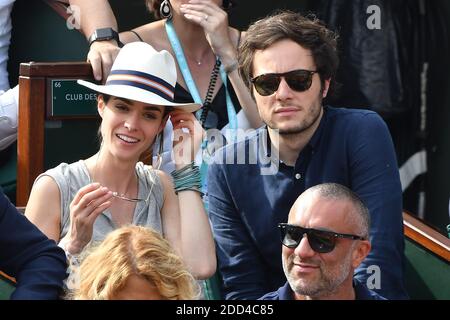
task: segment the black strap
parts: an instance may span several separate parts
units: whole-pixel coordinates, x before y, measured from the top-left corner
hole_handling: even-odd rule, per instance
[[[140,42],[144,42],[144,41],[141,37],[137,32],[133,30],[129,30],[129,32],[130,32],[136,35],[136,36],[139,40]]]
[[[203,128],[208,129],[210,129],[204,127],[210,107],[211,103],[213,99],[213,95],[218,76],[219,75],[221,62],[220,59],[216,59],[216,62],[212,71],[210,80],[206,95],[203,106],[202,107],[202,112],[200,118],[200,122]]]

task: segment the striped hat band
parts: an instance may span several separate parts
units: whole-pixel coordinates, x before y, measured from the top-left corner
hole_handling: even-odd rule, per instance
[[[174,102],[174,96],[175,88],[167,82],[162,79],[150,74],[132,70],[113,70],[107,79],[106,85],[126,85],[136,87],[156,94],[165,99]]]

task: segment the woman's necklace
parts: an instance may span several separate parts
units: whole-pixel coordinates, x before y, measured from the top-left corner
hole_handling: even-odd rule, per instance
[[[200,59],[195,58],[189,55],[186,56],[192,61],[194,61],[197,66],[202,66],[205,61],[209,60],[209,56],[212,51],[209,51],[204,54],[203,55]]]
[[[194,58],[191,58],[191,60],[195,60],[194,61],[197,66],[201,66],[202,64],[202,60],[198,60]]]
[[[112,192],[113,197],[130,202],[134,202],[134,203],[142,201],[148,201],[149,197],[146,198],[148,199],[134,198],[127,197],[125,193]],[[95,164],[94,168],[94,172],[92,172],[92,180],[95,181],[95,177],[94,176],[97,171],[97,167],[98,163],[99,153],[98,153]],[[153,188],[153,183],[152,186]]]
[[[148,195],[146,199],[136,198],[130,198],[128,197],[124,194],[120,194],[117,192],[112,192],[113,197],[130,202],[134,202],[134,203],[138,202],[143,201],[148,204],[150,196],[152,193],[153,187],[155,183],[152,179],[150,179],[151,183],[151,186]],[[90,182],[90,183],[94,183],[95,179],[94,175],[96,170],[97,172],[97,167],[98,163],[99,153],[97,155],[95,164],[94,168],[94,172],[92,172],[92,180],[89,176]],[[161,153],[161,147],[157,156],[157,161],[158,165],[156,170],[159,170],[162,162]],[[148,174],[148,169],[143,169],[146,170],[146,174]],[[139,176],[137,176],[138,180],[139,182]]]

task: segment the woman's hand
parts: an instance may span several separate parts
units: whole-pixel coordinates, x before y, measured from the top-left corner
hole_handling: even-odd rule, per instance
[[[100,183],[91,183],[78,191],[70,205],[70,223],[69,230],[64,241],[67,241],[66,250],[73,254],[76,254],[82,251],[85,246],[90,242],[93,234],[93,226],[95,221],[99,214],[109,207],[111,203],[112,192],[105,187],[101,187]]]
[[[96,41],[91,44],[89,52],[87,58],[87,62],[91,63],[93,71],[94,77],[97,81],[103,80],[104,83],[108,75],[109,75],[112,65],[120,50],[114,39],[109,41]]]
[[[204,30],[207,39],[213,51],[221,60],[225,66],[236,61],[236,49],[233,44],[230,37],[229,31],[228,16],[226,12],[211,0],[190,0],[188,4],[182,4],[180,10],[185,18],[201,26]]]
[[[174,134],[174,141],[173,145],[174,159],[176,169],[182,168],[195,160],[195,156],[201,145],[204,135],[204,131],[194,114],[177,109],[170,113],[170,121],[172,122]]]

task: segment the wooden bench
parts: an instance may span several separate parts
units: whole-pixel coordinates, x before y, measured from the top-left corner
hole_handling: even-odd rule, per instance
[[[404,225],[406,262],[405,275],[406,287],[411,299],[423,299],[450,300],[450,239],[441,234],[407,212],[403,213]]]
[[[0,271],[0,300],[8,300],[15,287],[15,279],[5,274],[4,272]]]

